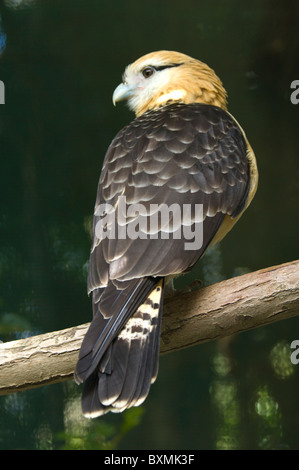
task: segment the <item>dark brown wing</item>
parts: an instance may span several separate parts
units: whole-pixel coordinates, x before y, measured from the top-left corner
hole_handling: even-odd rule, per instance
[[[110,410],[119,411],[142,402],[157,374],[162,307],[163,276],[181,273],[191,268],[202,255],[217,232],[226,214],[235,217],[242,209],[246,201],[249,184],[249,170],[246,155],[246,146],[240,127],[225,111],[212,106],[196,104],[172,104],[155,111],[147,112],[122,130],[111,143],[105,159],[98,189],[94,220],[94,237],[89,266],[88,289],[93,292],[93,305],[94,317],[82,345],[75,375],[77,382],[85,382],[82,400],[82,408],[86,416],[98,416]]]
[[[90,259],[88,286],[89,291],[106,286],[109,279],[122,281],[147,276],[163,276],[180,273],[190,269],[202,255],[217,231],[225,214],[236,216],[242,209],[245,203],[249,186],[249,171],[244,138],[238,124],[224,111],[219,108],[202,104],[172,104],[155,111],[150,111],[135,120],[118,134],[108,149],[99,183],[94,222],[94,241]],[[174,226],[167,230],[157,223],[153,228],[148,226],[150,213],[153,221],[155,212],[153,206],[157,205],[157,214],[162,203],[169,207],[174,204],[176,209],[180,208],[181,218],[173,217]],[[127,236],[123,239],[109,236],[115,228],[112,222],[137,204],[143,207],[143,214],[139,213],[138,219],[132,215],[120,222],[126,233],[144,232],[144,238],[133,239]],[[200,248],[186,249],[184,233],[193,233],[196,227],[203,230],[203,240]],[[183,220],[185,204],[190,205],[192,216]],[[106,222],[107,227],[106,238],[97,237]],[[196,218],[195,207],[202,204],[203,213]],[[107,220],[107,213],[102,211],[107,205],[111,218]],[[121,214],[114,209],[119,207],[122,200]]]

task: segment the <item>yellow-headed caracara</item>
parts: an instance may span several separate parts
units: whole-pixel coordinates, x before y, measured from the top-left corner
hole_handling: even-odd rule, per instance
[[[257,188],[257,168],[254,154],[240,125],[227,111],[226,92],[214,71],[205,64],[181,53],[169,51],[159,51],[143,56],[125,69],[122,83],[114,90],[113,103],[125,100],[136,115],[135,119],[118,133],[108,148],[99,182],[94,217],[93,243],[89,263],[88,287],[93,299],[93,320],[83,341],[75,373],[77,383],[84,382],[82,409],[86,417],[97,417],[109,411],[120,412],[132,406],[138,406],[144,401],[157,375],[158,366],[164,280],[190,270],[201,257],[208,246],[222,239],[249,205]],[[156,216],[162,207],[171,207],[182,208],[181,217],[173,216],[167,224]],[[185,228],[192,234],[199,225],[202,230],[201,244],[190,244],[186,249]],[[197,212],[194,207],[201,207],[202,211]]]

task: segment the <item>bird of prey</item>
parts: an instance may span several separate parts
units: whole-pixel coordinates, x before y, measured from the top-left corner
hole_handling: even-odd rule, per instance
[[[88,279],[88,292],[92,294],[93,318],[82,344],[75,372],[76,383],[84,383],[82,398],[82,412],[87,417],[94,418],[110,411],[119,412],[143,402],[157,376],[158,368],[163,295],[166,283],[175,276],[189,271],[202,256],[208,247],[221,240],[237,221],[250,203],[257,188],[258,174],[255,156],[243,130],[227,109],[227,94],[219,78],[211,68],[202,62],[182,53],[163,50],[147,54],[125,68],[122,83],[114,90],[113,103],[126,100],[130,109],[135,112],[135,119],[121,130],[112,141],[106,153],[97,191],[93,227],[93,240],[90,257]],[[192,243],[190,236],[201,230],[201,237]],[[160,215],[168,208],[169,221]]]

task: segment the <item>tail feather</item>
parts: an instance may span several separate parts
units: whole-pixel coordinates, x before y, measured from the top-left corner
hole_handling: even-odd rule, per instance
[[[98,395],[101,403],[105,406],[110,406],[113,402],[117,400],[121,393],[129,360],[129,349],[123,341],[118,338],[111,344],[110,353],[113,359],[113,365],[111,360],[109,366],[111,365],[110,370],[99,370],[98,377]]]
[[[160,343],[160,336],[162,320],[162,316],[160,312],[158,315],[152,317],[152,327],[155,331],[155,334],[151,334],[147,336],[147,343],[144,349],[143,367],[135,397],[130,406],[139,406],[144,401],[148,394],[151,386],[155,381],[158,374]],[[160,286],[157,286],[157,290],[152,293],[152,299],[147,299],[152,301],[152,307],[162,309],[162,297],[163,291],[159,291]]]
[[[96,369],[107,349],[120,332],[128,320],[134,313],[139,306],[154,288],[159,280],[154,278],[134,279],[130,284],[126,283],[123,289],[116,287],[111,281],[106,288],[99,299],[96,289],[93,293],[93,299],[94,317],[86,334],[82,343],[75,372],[75,379],[77,383],[83,383],[92,373]],[[108,308],[108,298],[110,301],[110,311]]]
[[[163,280],[156,280],[156,287],[151,287],[151,291],[146,296],[144,301],[127,321],[118,334],[102,354],[96,368],[89,368],[91,374],[86,379],[82,397],[82,410],[86,417],[97,417],[110,411],[120,412],[127,408],[140,405],[145,399],[149,391],[151,383],[155,381],[157,375],[159,358],[160,331],[161,327]],[[88,363],[85,355],[82,359],[85,371]],[[92,340],[97,341],[95,334]],[[94,346],[90,345],[90,349],[94,349]]]
[[[82,410],[83,414],[87,417],[93,417],[93,410],[103,410],[100,414],[104,414],[104,407],[101,403],[97,391],[97,387],[98,379],[96,374],[94,373],[85,381],[82,396]]]

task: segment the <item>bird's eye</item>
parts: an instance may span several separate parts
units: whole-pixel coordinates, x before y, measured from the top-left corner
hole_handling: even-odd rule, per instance
[[[151,67],[147,67],[143,69],[142,73],[144,77],[144,78],[148,78],[154,73],[154,69]]]

